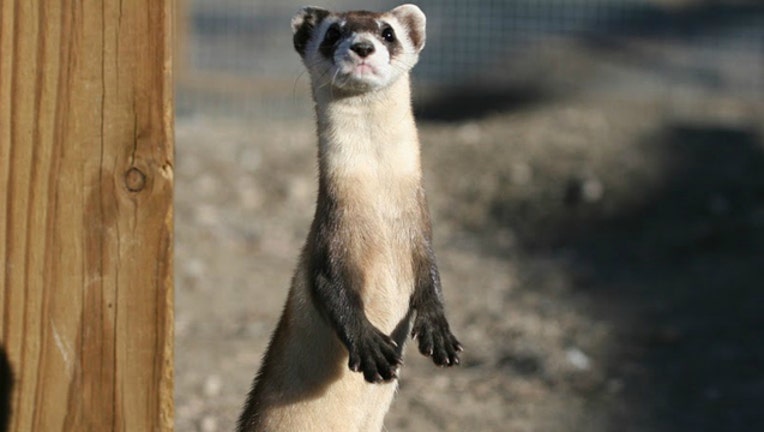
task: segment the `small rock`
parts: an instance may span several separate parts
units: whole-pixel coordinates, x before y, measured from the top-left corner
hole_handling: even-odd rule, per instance
[[[216,375],[211,375],[204,381],[203,391],[206,397],[216,397],[220,395],[222,388],[222,381],[220,377]]]
[[[599,180],[594,178],[591,178],[584,181],[582,185],[582,197],[584,201],[588,203],[592,203],[600,201],[604,194],[604,186]]]
[[[200,432],[218,432],[218,423],[216,418],[208,415],[203,418],[200,422],[199,426]]]
[[[187,275],[193,278],[200,278],[205,275],[207,271],[205,262],[203,260],[195,258],[191,258],[186,260],[184,264],[184,269]]]
[[[565,201],[567,205],[574,206],[583,203],[595,203],[601,200],[604,194],[604,186],[601,181],[592,177],[584,179],[570,179],[566,187],[565,194]]]
[[[586,370],[590,369],[591,365],[591,361],[587,355],[577,348],[571,348],[566,351],[566,358],[570,364],[580,370]]]

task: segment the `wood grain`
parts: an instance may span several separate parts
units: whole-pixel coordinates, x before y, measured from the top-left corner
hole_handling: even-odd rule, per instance
[[[0,264],[0,355],[8,358],[12,376],[10,431],[171,431],[173,412],[172,393],[173,305],[172,264],[173,116],[171,58],[173,8],[171,0],[0,0]]]

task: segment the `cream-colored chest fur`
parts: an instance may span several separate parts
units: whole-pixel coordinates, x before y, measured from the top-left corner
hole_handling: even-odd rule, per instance
[[[402,80],[383,94],[347,100],[335,100],[325,104],[325,109],[319,110],[319,159],[322,174],[331,187],[342,213],[340,220],[342,237],[347,239],[348,260],[359,263],[364,287],[356,287],[361,294],[369,320],[383,331],[390,332],[408,311],[408,302],[413,289],[412,248],[414,238],[418,235],[420,210],[417,198],[421,182],[421,174],[417,133],[409,106],[408,82]]]

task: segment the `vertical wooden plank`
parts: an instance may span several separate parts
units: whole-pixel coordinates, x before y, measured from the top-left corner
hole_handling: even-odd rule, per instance
[[[9,431],[73,431],[96,430],[163,431],[172,429],[172,248],[173,118],[171,60],[173,9],[171,0],[78,0],[0,1],[0,253],[0,355],[9,358],[14,383]]]

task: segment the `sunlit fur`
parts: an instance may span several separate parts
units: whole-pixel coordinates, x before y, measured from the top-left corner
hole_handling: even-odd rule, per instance
[[[392,59],[384,45],[369,35],[359,34],[354,37],[374,40],[376,51],[369,59],[375,71],[370,75],[353,73],[359,58],[348,53],[351,41],[344,41],[337,49],[333,60],[324,58],[317,50],[327,27],[341,18],[332,14],[316,28],[305,50],[304,61],[310,74],[317,114],[320,180],[340,198],[345,217],[336,228],[337,241],[342,242],[347,260],[363,270],[357,280],[366,315],[373,325],[388,335],[403,328],[402,344],[408,334],[411,315],[410,299],[414,291],[413,239],[430,228],[423,196],[418,137],[411,106],[409,74],[424,43],[424,16],[417,6],[405,5],[380,16],[394,28],[403,48]],[[361,374],[348,369],[348,352],[317,308],[311,296],[311,275],[308,270],[313,230],[301,256],[282,317],[274,335],[239,424],[239,431],[379,432],[397,387],[397,380],[373,384],[366,382]],[[411,23],[417,23],[422,39],[417,48],[407,37],[408,30],[398,17],[410,15]],[[295,31],[302,18],[302,11],[292,20]]]

